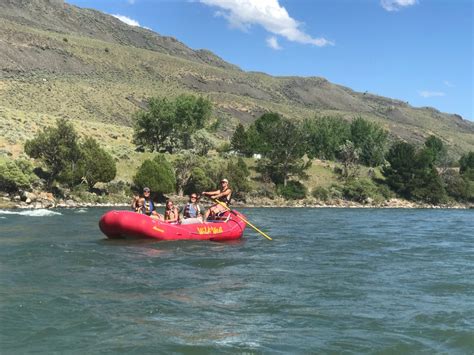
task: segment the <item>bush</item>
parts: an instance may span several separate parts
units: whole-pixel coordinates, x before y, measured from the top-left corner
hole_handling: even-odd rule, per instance
[[[28,188],[35,178],[33,176],[31,164],[26,161],[5,161],[0,163],[0,191],[10,192],[12,191],[16,191],[20,188]]]
[[[215,190],[214,182],[208,176],[204,170],[199,167],[197,167],[192,170],[190,178],[184,188],[184,193],[187,194],[196,193],[200,194],[201,192],[211,190]]]
[[[289,181],[286,186],[280,184],[277,188],[278,193],[283,197],[288,200],[293,200],[304,199],[308,193],[307,189],[301,182],[297,181]]]
[[[133,179],[135,185],[140,191],[145,187],[149,187],[153,192],[159,195],[175,191],[176,179],[171,165],[163,156],[159,155],[154,160],[145,160],[139,168]]]
[[[448,195],[458,201],[465,201],[470,200],[471,196],[470,187],[469,181],[463,178],[458,172],[452,170],[448,170],[442,175],[443,183],[444,181],[446,191]]]
[[[250,186],[249,177],[250,173],[247,166],[242,158],[239,157],[237,161],[235,162],[231,160],[227,163],[226,175],[225,177],[229,179],[233,193],[233,197],[237,199],[242,199],[244,194],[250,191]]]
[[[375,202],[381,202],[389,199],[393,197],[393,194],[387,185],[378,185],[369,179],[358,179],[348,181],[343,187],[343,194],[344,198],[361,203],[367,202],[368,199],[371,199]]]
[[[323,201],[327,201],[329,200],[331,195],[329,189],[319,186],[312,191],[312,196],[317,199]]]
[[[374,199],[377,195],[377,188],[373,182],[367,179],[359,179],[355,180],[351,180],[346,183],[343,188],[343,194],[346,199],[362,203],[367,201],[368,197]]]
[[[116,175],[116,165],[111,155],[107,153],[104,149],[102,149],[94,138],[88,137],[80,146],[82,158],[79,163],[80,167],[81,177],[85,178],[90,190],[91,190],[97,182],[102,182],[106,183],[112,181]]]

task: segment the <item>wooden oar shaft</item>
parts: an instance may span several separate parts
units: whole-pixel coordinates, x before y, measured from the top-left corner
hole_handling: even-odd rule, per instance
[[[272,240],[272,238],[262,231],[255,226],[243,217],[237,214],[230,209],[227,205],[220,201],[215,199],[213,199],[214,201],[222,206],[227,210],[231,212],[238,217],[245,223],[251,227],[262,235],[269,240]]]

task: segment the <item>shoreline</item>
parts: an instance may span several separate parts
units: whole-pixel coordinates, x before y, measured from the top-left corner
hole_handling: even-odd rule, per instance
[[[314,200],[286,201],[277,200],[269,200],[254,201],[247,203],[239,201],[232,204],[232,208],[309,208],[313,209],[322,208],[338,208],[343,209],[347,208],[358,209],[474,209],[474,204],[465,203],[465,204],[458,203],[438,205],[427,204],[398,199],[393,199],[380,203],[360,203],[352,201],[342,200],[337,200],[325,202]],[[0,209],[16,209],[20,210],[33,209],[68,209],[118,207],[127,207],[131,204],[122,202],[114,203],[103,203],[83,202],[68,200],[64,202],[56,203],[51,201],[45,204],[38,202],[32,203],[8,201],[0,201]],[[177,198],[173,199],[180,205],[187,201]],[[159,208],[164,208],[165,203],[154,203]],[[205,203],[200,203],[205,209],[209,204]]]

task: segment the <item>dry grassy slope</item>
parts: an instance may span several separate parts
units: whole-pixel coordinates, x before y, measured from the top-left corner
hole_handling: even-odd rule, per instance
[[[118,157],[131,156],[133,149],[131,142],[133,114],[147,97],[155,95],[172,97],[185,92],[204,93],[215,103],[215,117],[227,119],[220,132],[221,136],[228,136],[238,121],[248,123],[265,111],[277,111],[290,118],[300,119],[318,114],[341,115],[349,119],[360,115],[378,122],[388,129],[394,135],[410,141],[419,142],[432,133],[440,136],[450,147],[454,155],[474,149],[474,124],[455,115],[448,115],[429,108],[414,108],[403,102],[366,93],[358,93],[344,87],[333,84],[322,78],[274,77],[261,73],[244,72],[207,52],[207,60],[203,60],[198,53],[178,42],[155,34],[149,31],[130,27],[107,15],[62,4],[61,0],[0,0],[0,52],[0,151],[18,154],[25,139],[30,138],[42,125],[52,123],[56,117],[65,117],[74,121],[80,132],[95,135]]]

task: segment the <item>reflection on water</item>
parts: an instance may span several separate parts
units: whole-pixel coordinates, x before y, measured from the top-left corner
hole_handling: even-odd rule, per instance
[[[0,347],[5,353],[58,352],[98,353],[102,352],[159,353],[386,353],[472,353],[474,349],[474,308],[472,304],[474,286],[472,252],[473,211],[301,209],[248,209],[243,211],[253,223],[267,232],[275,241],[270,242],[251,230],[246,230],[244,239],[230,243],[199,241],[160,242],[146,239],[108,240],[100,233],[97,223],[104,209],[41,211],[41,219],[32,211],[0,210],[0,296],[1,300]]]

